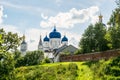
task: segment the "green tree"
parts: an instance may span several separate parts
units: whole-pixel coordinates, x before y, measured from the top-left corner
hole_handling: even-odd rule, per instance
[[[4,29],[0,29],[0,33],[2,34],[3,43],[1,44],[0,45],[1,46],[3,46],[4,50],[8,51],[11,50],[15,51],[20,44],[22,37],[19,37],[17,33],[8,32],[8,33],[3,30]]]
[[[103,23],[96,23],[94,27],[94,33],[95,47],[95,51],[104,51],[109,49],[107,45],[108,43],[109,42],[105,39],[106,31],[106,25],[105,27]]]
[[[109,41],[109,45],[111,49],[115,49],[120,48],[120,0],[117,0],[116,2],[118,6],[113,12],[108,23],[110,26],[107,33],[107,38],[105,38]]]
[[[10,52],[12,51],[16,51],[18,46],[20,45],[20,42],[22,38],[18,36],[18,34],[17,33],[7,32],[6,32],[2,29],[0,29],[0,80],[9,80],[13,79],[14,75],[14,70],[15,66],[14,68],[15,64],[14,66],[15,62],[16,57],[17,59],[17,54],[15,58],[15,55]]]
[[[95,43],[94,38],[94,28],[92,24],[90,25],[89,25],[87,29],[85,31],[81,40],[80,41],[79,46],[81,50],[82,53],[87,53],[92,51],[93,49],[94,51],[95,45],[94,41]]]
[[[15,67],[19,67],[26,64],[24,62],[24,57],[20,54],[23,54],[18,50],[17,50],[13,53],[14,55]]]
[[[42,51],[30,51],[32,52],[27,52],[25,56],[24,55],[24,59],[25,65],[37,65],[41,63],[44,57],[44,55]]]
[[[50,63],[51,62],[49,58],[47,57],[43,59],[42,61],[43,65],[45,63]]]
[[[87,53],[97,51],[104,51],[109,49],[107,46],[107,40],[105,39],[106,29],[104,25],[102,24],[104,23],[95,23],[97,24],[93,25],[92,24],[88,26],[88,27],[85,31],[83,35],[81,40],[80,41],[79,45],[81,49],[82,54],[83,53]]]
[[[14,62],[12,54],[10,54],[10,53],[5,51],[3,47],[4,46],[0,46],[0,80],[8,80],[9,79],[10,80],[12,76],[9,76],[10,74],[14,69]],[[2,34],[0,34],[0,44],[2,44],[4,40],[2,40]]]

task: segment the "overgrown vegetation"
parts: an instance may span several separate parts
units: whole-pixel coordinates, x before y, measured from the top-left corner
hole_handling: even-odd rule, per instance
[[[2,45],[4,44],[4,41],[2,36],[4,35],[0,34],[0,75],[0,80],[8,80],[12,78],[12,76],[10,76],[10,72],[11,74],[14,70],[14,61],[13,57],[11,53],[6,51],[6,47],[5,46],[1,46]],[[13,75],[14,77],[14,74]]]
[[[98,61],[94,61],[78,62],[72,62],[56,63],[50,63],[41,65],[31,66],[16,68],[14,71],[15,76],[14,78],[13,76],[14,80],[120,80],[120,57],[116,57],[118,58],[113,58],[107,61],[103,60]]]
[[[78,68],[77,64],[73,63],[68,63],[70,64],[64,64],[66,65],[61,64],[57,64],[54,66],[43,66],[45,65],[40,66],[36,66],[32,67],[34,66],[26,67],[21,67],[16,69],[15,72],[16,75],[15,80],[76,80],[74,79],[78,76],[77,72]],[[50,65],[52,64],[47,64]]]
[[[23,55],[19,52],[14,52],[17,54],[14,56],[16,61],[15,67],[26,66],[34,65],[38,65],[41,64],[44,57],[44,55],[42,51],[30,51],[25,54],[27,55],[21,56],[20,55],[20,54]]]

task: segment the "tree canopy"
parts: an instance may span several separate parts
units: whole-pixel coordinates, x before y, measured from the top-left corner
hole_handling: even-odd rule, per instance
[[[18,57],[20,53],[21,52],[16,52],[17,55],[14,57],[17,58],[15,66],[17,67],[24,66],[36,65],[41,64],[42,61],[44,57],[44,55],[42,51],[30,51],[28,52],[27,52],[25,56],[19,57]]]
[[[19,37],[17,33],[7,32],[4,31],[4,29],[0,29],[0,33],[2,36],[3,43],[1,44],[0,45],[1,46],[3,47],[5,51],[14,50],[16,50],[20,44],[20,43],[22,39],[22,37]]]
[[[101,23],[95,23],[97,24],[93,25],[92,24],[88,26],[88,27],[85,31],[79,44],[79,45],[81,49],[82,53],[86,53],[98,51],[103,51],[108,49],[107,44],[107,40],[104,38],[106,33],[106,27]]]
[[[8,79],[8,75],[14,70],[14,62],[12,54],[11,54],[5,50],[4,51],[4,47],[2,46],[0,46],[0,80],[4,80]],[[2,38],[2,34],[0,34],[0,45],[3,44],[4,40]]]
[[[115,49],[120,48],[120,0],[117,0],[116,2],[118,6],[112,13],[110,19],[108,23],[110,26],[107,32],[107,36],[109,36],[109,38],[107,38],[109,42],[111,49]]]

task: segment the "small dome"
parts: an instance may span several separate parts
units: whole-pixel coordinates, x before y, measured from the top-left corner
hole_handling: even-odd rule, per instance
[[[61,35],[58,31],[57,33],[55,26],[54,29],[49,35],[50,38],[61,38]]]
[[[21,44],[28,44],[24,41],[23,40]]]
[[[49,39],[46,34],[46,38],[45,36],[44,41],[49,41]]]
[[[65,35],[62,39],[62,43],[64,41],[68,41],[68,39]]]

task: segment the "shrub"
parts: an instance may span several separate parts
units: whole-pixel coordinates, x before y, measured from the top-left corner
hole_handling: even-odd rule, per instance
[[[68,67],[69,70],[78,70],[78,67],[76,63],[70,63]]]
[[[44,58],[42,62],[43,64],[46,63],[50,63],[51,62],[49,58]]]
[[[61,64],[56,67],[57,69],[57,74],[65,74],[66,72],[66,67],[63,65]]]

